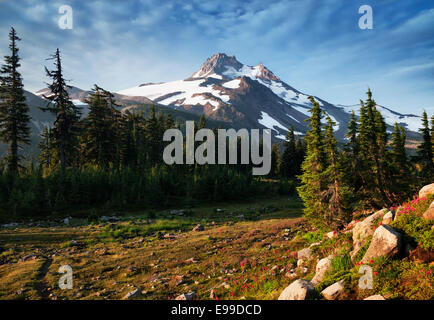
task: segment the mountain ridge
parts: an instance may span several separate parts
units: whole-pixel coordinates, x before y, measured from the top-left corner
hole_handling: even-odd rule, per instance
[[[278,142],[283,141],[290,126],[294,127],[295,134],[302,136],[307,132],[308,128],[305,121],[310,115],[309,111],[312,106],[308,98],[310,96],[284,82],[263,64],[259,63],[255,66],[248,66],[238,61],[234,55],[229,56],[224,53],[216,53],[205,61],[198,70],[185,79],[166,82],[151,82],[139,84],[138,86],[114,92],[116,101],[122,105],[121,109],[130,110],[140,109],[141,105],[155,104],[159,106],[193,114],[196,116],[204,114],[208,119],[226,124],[236,129],[243,128],[268,128],[272,130],[273,140]],[[337,139],[341,142],[345,142],[345,136],[352,111],[359,112],[359,105],[353,105],[333,104],[317,96],[313,95],[323,110],[327,112],[335,123],[334,128]],[[376,105],[384,116],[390,133],[395,121],[406,128],[409,139],[418,140],[420,136],[418,130],[421,121],[420,116],[409,114],[401,114],[387,107]],[[91,91],[72,87],[68,91],[74,103],[83,107],[85,116],[87,108],[83,101]],[[48,93],[46,88],[34,93],[39,97]]]
[[[310,115],[309,110],[312,106],[308,98],[311,94],[306,94],[284,82],[270,70],[261,63],[254,66],[245,65],[238,61],[234,55],[229,56],[224,53],[216,53],[205,61],[199,69],[186,79],[167,82],[153,83],[117,91],[117,93],[128,96],[144,96],[160,104],[190,112],[204,114],[210,118],[235,124],[239,127],[246,127],[271,128],[275,138],[283,140],[290,126],[293,126],[296,132],[301,135],[305,134],[308,129],[305,121]],[[336,124],[334,128],[338,140],[344,141],[351,112],[359,110],[353,105],[342,105],[330,103],[324,99],[313,95],[320,105],[330,116]],[[381,112],[386,114],[385,119],[390,132],[395,121],[403,125],[413,138],[417,138],[417,130],[420,125],[420,117],[412,114],[401,114],[387,107],[379,106]]]

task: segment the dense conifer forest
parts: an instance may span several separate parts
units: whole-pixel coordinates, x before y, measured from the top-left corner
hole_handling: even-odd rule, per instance
[[[385,122],[375,103],[372,92],[368,90],[366,99],[360,101],[360,117],[352,116],[345,145],[339,145],[334,136],[332,119],[321,109],[317,101],[311,97],[312,109],[308,121],[310,129],[304,138],[296,137],[292,127],[282,144],[273,144],[271,170],[267,177],[252,177],[250,165],[167,165],[161,160],[164,148],[163,135],[166,129],[182,127],[169,115],[157,113],[153,107],[148,115],[138,112],[120,112],[112,93],[96,85],[86,101],[89,109],[88,115],[82,119],[80,108],[74,105],[68,95],[61,53],[59,49],[49,58],[53,65],[46,68],[46,74],[51,92],[46,98],[47,106],[42,110],[55,116],[54,124],[43,129],[37,158],[25,159],[21,156],[22,147],[29,143],[29,109],[25,102],[18,46],[19,38],[13,27],[10,32],[10,55],[4,57],[0,81],[0,135],[2,142],[9,146],[2,159],[0,171],[0,216],[4,221],[19,216],[41,216],[77,210],[96,213],[111,209],[170,207],[176,204],[188,205],[193,202],[248,199],[254,197],[276,194],[299,195],[305,206],[305,214],[314,224],[335,227],[343,226],[351,220],[351,211],[369,208],[379,208],[406,200],[424,184],[433,182],[433,159],[434,119],[424,111],[420,131],[423,139],[415,156],[410,157],[406,152],[406,132],[396,123],[392,134],[387,133]],[[196,130],[208,126],[203,115],[196,125]]]

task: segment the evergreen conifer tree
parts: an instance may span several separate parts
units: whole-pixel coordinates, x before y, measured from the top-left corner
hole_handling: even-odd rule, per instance
[[[280,149],[279,144],[276,143],[272,145],[271,154],[271,164],[269,176],[272,177],[277,177],[280,173],[281,162],[280,155]]]
[[[417,154],[418,152],[418,159],[422,166],[422,175],[426,178],[430,178],[433,174],[434,169],[433,162],[433,157],[432,144],[430,128],[428,118],[426,111],[424,111],[422,117],[422,126],[419,130],[422,135],[422,143],[418,147]]]
[[[11,28],[9,35],[10,42],[9,47],[11,52],[9,56],[4,56],[5,62],[0,71],[0,135],[1,141],[9,145],[9,155],[7,159],[8,170],[15,175],[18,172],[20,159],[19,151],[22,146],[30,143],[29,137],[30,133],[29,124],[30,118],[29,113],[29,109],[26,103],[21,75],[18,70],[20,66],[20,58],[18,54],[19,50],[16,43],[21,40],[17,35],[15,29]]]
[[[297,160],[296,145],[293,126],[290,126],[289,130],[283,143],[284,150],[282,155],[280,172],[281,170],[281,175],[288,178],[295,177],[296,174],[299,174],[296,171],[297,163],[296,165]]]
[[[313,114],[307,120],[310,129],[306,134],[305,138],[307,146],[306,156],[302,165],[301,184],[297,189],[300,197],[303,201],[305,207],[304,212],[306,217],[311,220],[314,225],[323,225],[324,220],[327,216],[327,205],[321,201],[324,191],[327,185],[327,180],[325,179],[324,172],[327,168],[326,157],[324,151],[324,137],[321,127],[322,111],[318,103],[310,96],[309,98],[313,106],[309,111]]]
[[[80,117],[80,109],[72,103],[69,96],[65,79],[64,79],[60,53],[59,48],[49,59],[54,61],[55,68],[51,71],[46,68],[45,69],[47,76],[53,80],[49,87],[51,94],[43,97],[51,102],[45,107],[40,110],[51,112],[55,117],[54,126],[52,130],[53,135],[52,144],[57,150],[59,164],[62,171],[68,166],[72,165],[77,152],[77,141],[78,125]]]
[[[339,153],[337,147],[337,142],[334,136],[333,129],[334,123],[328,114],[326,116],[327,124],[325,128],[325,151],[328,166],[324,172],[324,178],[327,179],[327,185],[325,189],[322,193],[321,201],[328,206],[327,210],[324,213],[325,223],[329,226],[336,227],[346,225],[351,219],[350,212],[347,205],[350,193],[348,188],[344,183],[343,170]]]

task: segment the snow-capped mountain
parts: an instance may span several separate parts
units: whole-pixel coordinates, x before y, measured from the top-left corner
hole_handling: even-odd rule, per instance
[[[261,63],[255,66],[249,66],[241,63],[233,56],[228,56],[223,53],[217,53],[205,61],[201,68],[186,79],[162,83],[150,83],[127,89],[118,91],[120,95],[131,97],[145,97],[159,104],[186,111],[205,115],[210,118],[230,123],[234,128],[271,128],[275,138],[284,139],[289,127],[292,125],[297,134],[303,135],[308,129],[304,120],[310,116],[309,110],[312,106],[306,94],[292,87],[284,82]],[[338,139],[343,142],[352,109],[358,112],[359,106],[352,106],[334,105],[318,97],[314,96],[321,106],[330,116],[335,123],[334,128]],[[395,121],[410,131],[416,131],[420,125],[420,116],[408,114],[400,114],[385,107],[379,106],[387,124],[393,126]]]

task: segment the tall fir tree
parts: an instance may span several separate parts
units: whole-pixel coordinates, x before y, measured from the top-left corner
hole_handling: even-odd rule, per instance
[[[284,149],[282,155],[280,172],[283,177],[292,178],[297,174],[296,169],[297,156],[296,151],[296,143],[294,133],[294,129],[292,125],[289,130],[283,143],[283,147]]]
[[[52,132],[50,127],[45,125],[41,134],[41,139],[39,143],[39,148],[40,152],[39,157],[39,163],[42,168],[49,168],[52,164],[52,151],[53,153],[51,141],[52,137]]]
[[[55,68],[51,71],[46,68],[45,67],[46,75],[52,79],[52,83],[48,84],[51,94],[43,97],[50,101],[50,104],[40,110],[51,112],[55,117],[54,126],[52,130],[53,134],[53,146],[57,151],[57,155],[60,167],[63,171],[67,166],[71,166],[74,162],[74,158],[77,154],[77,140],[78,126],[81,113],[79,108],[70,100],[65,79],[64,79],[60,53],[59,48],[49,59],[54,61]]]
[[[406,151],[405,147],[406,137],[405,130],[401,127],[395,122],[394,126],[394,130],[392,134],[392,138],[391,145],[392,149],[391,152],[392,160],[395,166],[404,174],[407,169],[407,164],[408,166]]]
[[[341,163],[341,158],[337,146],[337,142],[334,136],[333,127],[335,124],[327,113],[326,118],[327,124],[324,129],[325,145],[325,151],[328,166],[324,172],[324,176],[327,180],[327,184],[321,196],[321,201],[329,207],[324,213],[325,223],[330,227],[341,227],[347,224],[351,219],[350,211],[348,207],[348,202],[350,195],[349,188],[344,183],[343,169]]]
[[[162,145],[162,134],[160,128],[160,124],[157,117],[154,104],[151,106],[149,118],[145,120],[145,125],[144,129],[146,145],[147,155],[147,159],[150,161],[151,165],[155,165],[158,161],[162,159],[161,147]]]
[[[405,147],[406,139],[406,134],[404,128],[395,123],[393,133],[392,132],[391,148],[389,152],[389,160],[387,164],[389,187],[392,199],[396,204],[405,200],[410,196],[408,187],[412,182],[412,174],[410,165],[407,156]]]
[[[417,157],[422,167],[422,175],[425,179],[429,180],[433,175],[434,170],[433,159],[432,141],[429,123],[428,118],[426,111],[424,111],[422,117],[422,126],[419,130],[422,136],[422,143],[418,147],[417,153]]]
[[[357,139],[359,150],[359,160],[356,172],[359,175],[361,183],[358,189],[355,190],[358,198],[362,207],[379,207],[391,204],[392,200],[387,190],[386,175],[386,153],[387,139],[386,126],[383,118],[380,113],[376,108],[376,104],[372,97],[372,91],[368,89],[366,102],[361,101],[360,114]]]
[[[312,116],[306,120],[310,128],[305,137],[307,147],[306,156],[302,165],[301,184],[297,189],[300,197],[303,201],[305,207],[304,212],[306,217],[316,225],[324,225],[324,220],[327,216],[327,205],[321,201],[322,196],[327,184],[324,173],[327,167],[326,158],[324,151],[324,137],[321,127],[322,111],[318,103],[310,96],[309,98],[313,106],[310,110]]]
[[[360,151],[358,137],[358,126],[354,110],[351,115],[349,124],[348,125],[348,131],[346,135],[348,142],[344,145],[343,149],[344,173],[345,179],[347,183],[352,190],[358,190],[362,184],[362,180],[358,172],[359,164],[360,160],[359,153]]]
[[[271,152],[271,163],[269,175],[271,177],[275,177],[279,176],[280,172],[281,164],[280,152],[280,148],[279,144],[276,143],[272,145]]]
[[[85,142],[84,151],[87,161],[91,163],[96,164],[106,169],[112,164],[114,164],[117,152],[116,147],[116,140],[117,136],[116,127],[116,116],[114,106],[113,97],[111,93],[95,85],[91,93],[85,102],[89,105],[89,113],[85,121]]]
[[[30,143],[30,135],[29,122],[30,120],[29,109],[26,103],[21,75],[18,70],[20,66],[20,58],[18,54],[19,50],[16,43],[21,40],[17,35],[15,29],[11,28],[9,35],[10,45],[9,43],[10,55],[4,57],[5,62],[0,71],[0,135],[1,141],[9,145],[9,154],[7,158],[7,165],[8,169],[11,173],[16,174],[20,166],[20,161],[21,157],[19,154],[20,149],[25,145]]]
[[[300,137],[302,136],[298,136],[296,139],[295,148],[295,176],[301,174],[301,166],[304,160],[306,153],[307,145],[305,140]]]

